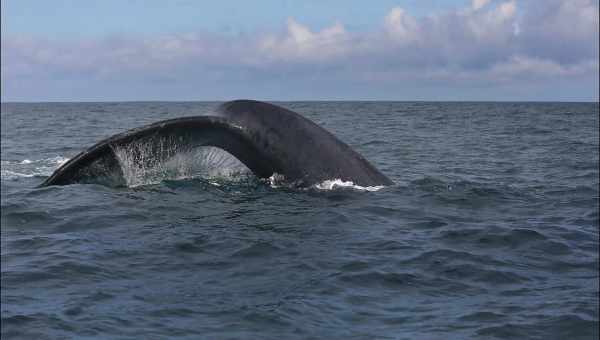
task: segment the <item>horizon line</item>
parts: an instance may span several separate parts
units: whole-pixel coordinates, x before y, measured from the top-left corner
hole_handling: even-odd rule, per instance
[[[12,100],[6,101],[0,100],[0,104],[32,104],[55,103],[153,103],[159,103],[202,102],[226,102],[236,100],[255,100],[269,102],[429,102],[433,103],[438,102],[462,102],[485,103],[599,103],[599,100],[559,100],[555,101],[547,100],[456,100],[452,99],[448,100],[426,100],[418,99],[414,100],[378,99],[305,99],[295,99],[291,100],[279,99],[274,100],[262,99],[238,98],[240,99],[230,99],[200,100],[196,99],[174,100],[58,100],[28,101]]]

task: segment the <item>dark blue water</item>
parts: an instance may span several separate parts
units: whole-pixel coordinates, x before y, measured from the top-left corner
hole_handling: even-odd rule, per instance
[[[94,185],[36,188],[60,163],[101,139],[124,130],[167,118],[210,113],[219,103],[78,103],[2,104],[1,287],[2,338],[121,338],[125,339],[200,338],[283,338],[498,339],[597,339],[599,322],[599,227],[598,202],[599,107],[597,103],[420,103],[398,102],[301,102],[279,103],[319,123],[359,151],[397,184],[374,192],[346,188],[333,190],[274,188],[257,180],[213,182],[207,179],[165,180],[159,183],[118,189]]]

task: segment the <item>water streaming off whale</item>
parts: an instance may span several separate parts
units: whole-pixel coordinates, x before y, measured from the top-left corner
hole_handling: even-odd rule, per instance
[[[152,141],[143,140],[128,144],[124,146],[112,146],[113,151],[119,163],[125,183],[128,187],[134,187],[142,185],[156,184],[164,180],[176,180],[196,178],[213,179],[218,178],[232,180],[253,175],[248,168],[236,158],[223,149],[210,146],[190,146],[180,143],[172,138],[160,138]]]

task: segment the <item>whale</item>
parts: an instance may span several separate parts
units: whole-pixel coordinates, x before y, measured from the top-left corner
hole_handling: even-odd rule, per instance
[[[128,153],[128,159],[141,167],[150,166],[167,160],[184,151],[206,146],[224,150],[245,165],[256,177],[266,179],[276,175],[293,187],[307,187],[331,180],[349,181],[358,186],[386,186],[394,183],[356,151],[319,125],[297,113],[274,104],[252,100],[234,100],[222,104],[210,115],[185,117],[165,120],[123,132],[98,142],[75,156],[55,170],[40,186],[66,185],[81,183],[92,183],[118,187],[127,185],[122,164],[123,149]]]

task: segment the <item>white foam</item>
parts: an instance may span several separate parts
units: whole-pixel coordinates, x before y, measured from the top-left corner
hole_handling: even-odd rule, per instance
[[[333,179],[331,180],[326,180],[320,183],[314,185],[311,187],[321,190],[354,189],[352,190],[367,191],[371,191],[369,192],[378,191],[386,186],[364,186],[356,185],[351,181],[344,181],[340,179]],[[282,174],[275,173],[267,179],[267,183],[273,188],[278,188],[286,185],[285,178]]]
[[[15,180],[19,178],[28,177],[33,177],[37,175],[33,174],[26,174],[2,169],[0,172],[0,176],[2,180]]]
[[[60,156],[58,156],[56,157],[45,159],[56,164],[60,166],[65,163],[70,159]]]
[[[1,164],[2,168],[1,175],[1,180],[16,180],[20,178],[24,178],[40,176],[49,176],[55,170],[70,159],[60,156],[54,156],[56,157],[45,158],[34,160],[26,159],[19,161],[12,161],[2,160]]]
[[[326,180],[320,183],[315,185],[314,187],[320,190],[333,190],[343,188],[348,188],[363,191],[377,191],[385,187],[383,186],[362,186],[356,185],[351,181],[344,181],[340,179],[334,179],[330,180]]]
[[[285,181],[285,177],[282,175],[277,173],[273,173],[267,180],[269,185],[273,188],[277,188],[281,186],[284,182]]]

